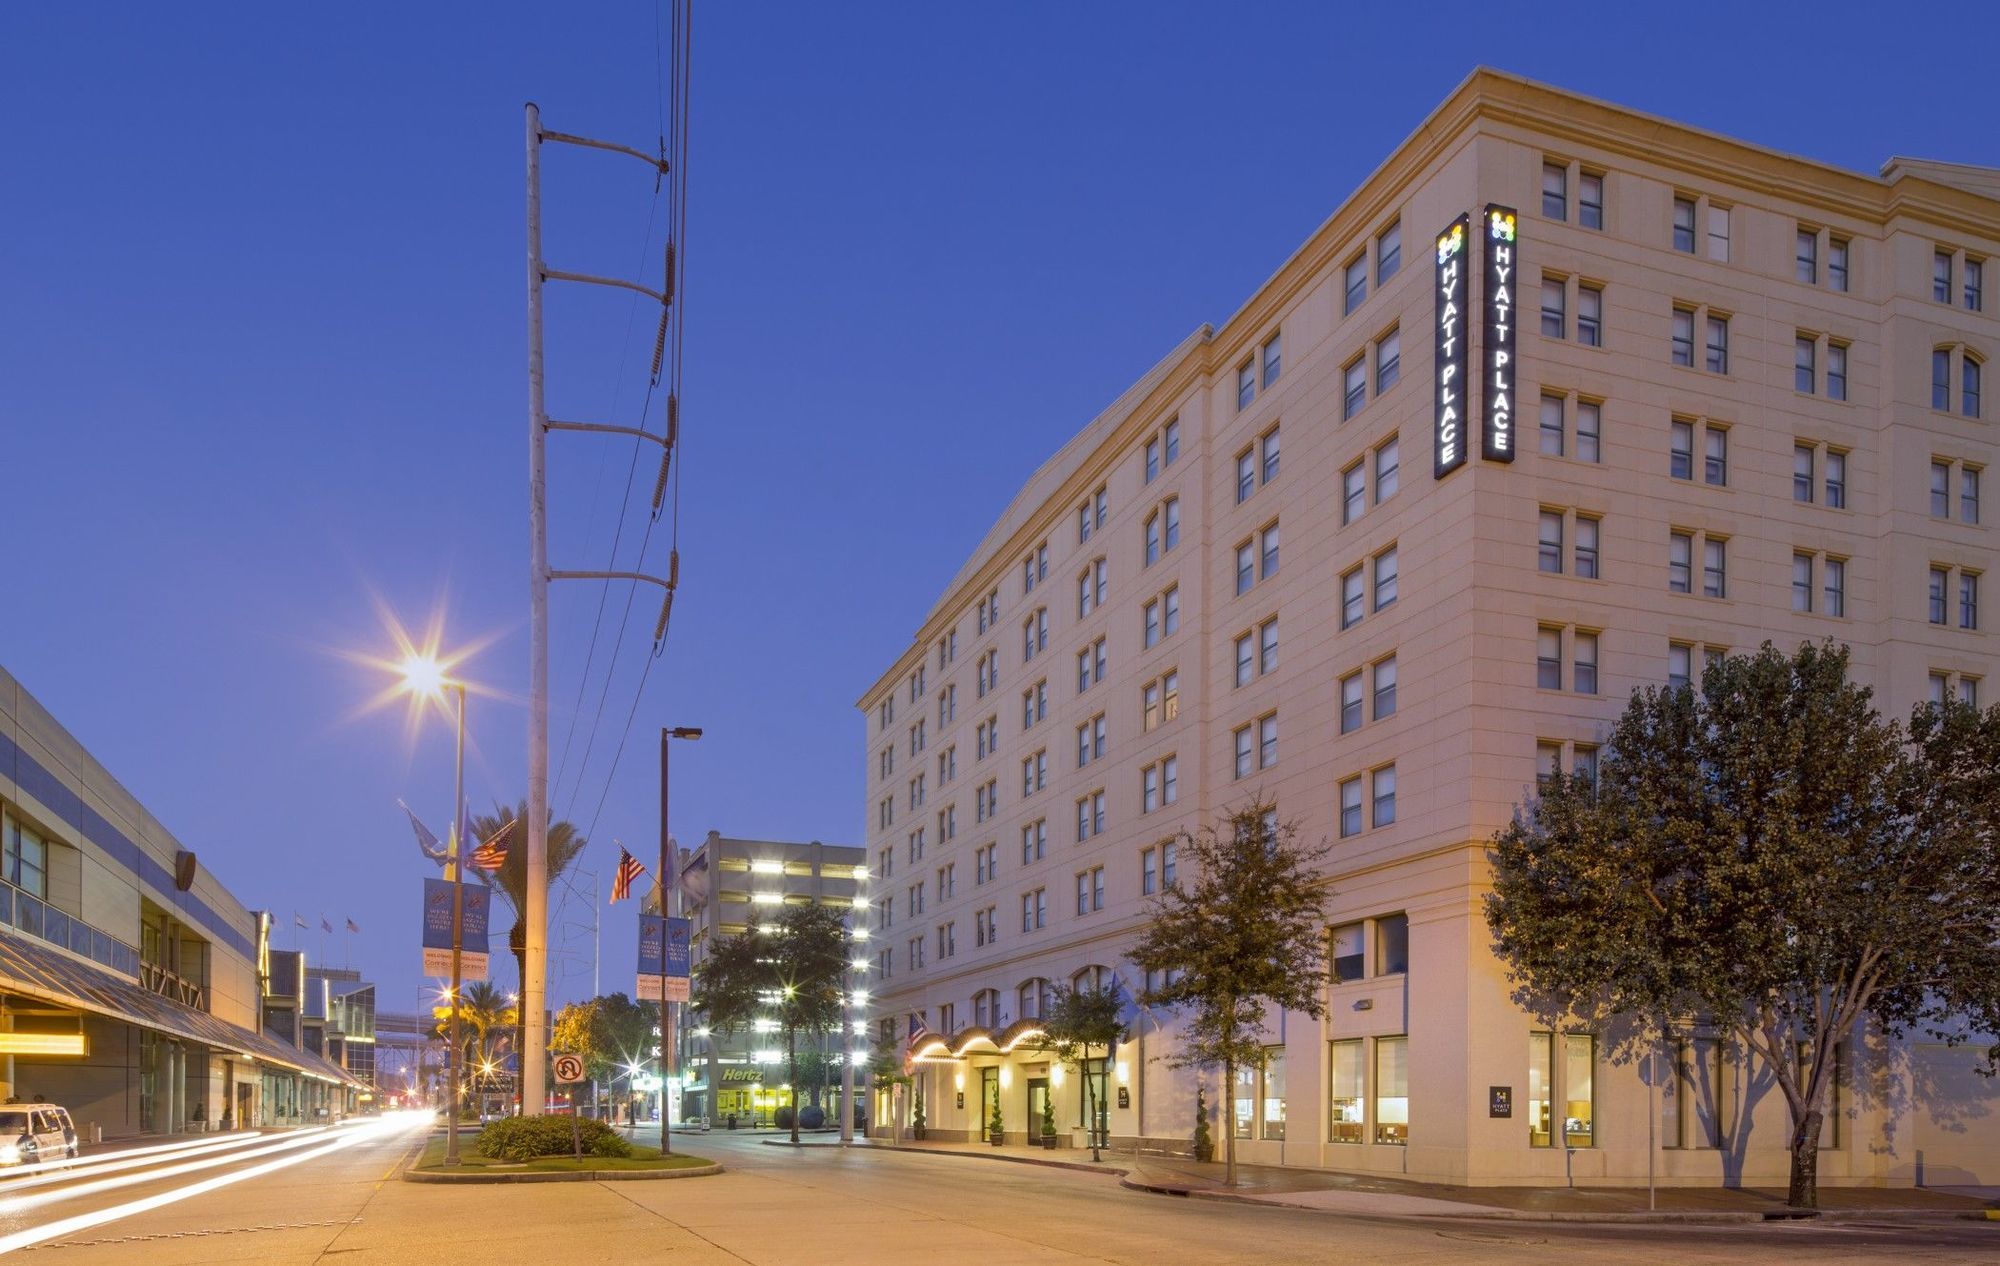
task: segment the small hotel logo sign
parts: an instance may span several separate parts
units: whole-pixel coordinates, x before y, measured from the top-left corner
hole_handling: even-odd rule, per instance
[[[1485,215],[1485,256],[1483,310],[1483,359],[1484,401],[1482,437],[1482,459],[1490,461],[1512,462],[1515,454],[1516,295],[1517,283],[1516,250],[1517,215],[1514,209],[1488,204]]]
[[[1468,358],[1464,324],[1468,295],[1466,260],[1469,217],[1462,215],[1436,238],[1436,300],[1435,354],[1434,477],[1441,479],[1465,463],[1466,389]]]

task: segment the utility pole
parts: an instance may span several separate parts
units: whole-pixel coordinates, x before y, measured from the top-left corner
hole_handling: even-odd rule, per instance
[[[661,305],[660,335],[656,342],[656,378],[658,350],[663,345],[675,284],[670,261],[661,291],[625,280],[548,269],[542,255],[540,209],[540,152],[545,141],[629,155],[643,161],[662,178],[668,173],[668,160],[623,145],[543,130],[537,105],[525,106],[528,357],[530,441],[529,471],[531,654],[527,850],[525,862],[524,965],[521,1001],[524,1039],[520,1062],[523,1115],[541,1115],[546,1107],[546,1034],[542,1020],[546,1009],[549,674],[548,586],[554,579],[625,579],[659,585],[665,594],[654,634],[655,650],[664,636],[677,580],[677,554],[665,578],[629,571],[556,571],[548,567],[545,450],[549,430],[628,435],[660,444],[664,452],[652,503],[658,513],[677,431],[678,402],[669,395],[667,432],[660,436],[635,427],[552,420],[546,415],[542,292],[545,281],[555,280],[626,289],[650,297]]]
[[[661,968],[659,1009],[661,1037],[660,1056],[661,1104],[661,1154],[670,1154],[669,1078],[675,1067],[674,1037],[668,993],[669,968],[667,946],[670,939],[669,908],[670,892],[677,887],[668,813],[669,799],[669,753],[671,740],[678,739],[692,741],[701,739],[704,730],[697,727],[662,727],[660,734],[660,818],[659,841],[660,916],[662,920]]]

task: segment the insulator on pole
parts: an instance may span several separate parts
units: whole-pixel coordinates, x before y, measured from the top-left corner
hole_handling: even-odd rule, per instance
[[[670,552],[670,563],[667,581],[667,589],[671,592],[677,588],[678,582],[679,561],[677,548],[672,548]]]
[[[666,244],[662,294],[666,296],[665,303],[671,307],[676,290],[675,286],[677,257],[677,247],[675,242],[669,240]]]
[[[661,642],[664,637],[671,611],[673,595],[672,589],[669,587],[663,600],[661,611],[657,622],[653,641],[657,644]]]
[[[656,335],[651,365],[651,381],[653,385],[659,384],[664,357],[668,327],[669,314],[667,307],[663,307]]]
[[[664,451],[651,502],[651,506],[655,519],[661,509],[672,458],[672,450],[669,445]]]

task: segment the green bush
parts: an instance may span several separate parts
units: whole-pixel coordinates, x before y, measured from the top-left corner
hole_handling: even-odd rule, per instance
[[[566,1116],[507,1117],[490,1123],[480,1132],[477,1144],[479,1153],[490,1158],[521,1162],[540,1157],[573,1155],[572,1119]],[[586,1118],[575,1120],[584,1153],[592,1156],[621,1158],[631,1156],[631,1144],[602,1121]]]

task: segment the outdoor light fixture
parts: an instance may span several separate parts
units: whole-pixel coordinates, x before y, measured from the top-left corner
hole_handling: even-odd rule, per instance
[[[1129,1074],[1129,1067],[1126,1061],[1120,1060],[1115,1063],[1115,1076],[1118,1084],[1123,1085],[1128,1084]]]

